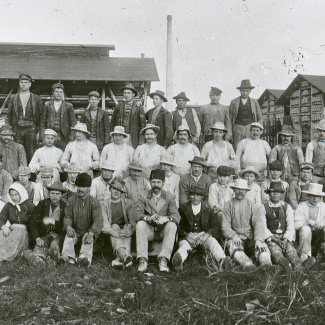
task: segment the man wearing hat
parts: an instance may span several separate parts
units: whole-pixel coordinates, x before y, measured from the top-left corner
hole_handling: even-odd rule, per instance
[[[187,125],[190,131],[191,136],[194,143],[198,143],[201,132],[201,125],[195,109],[190,108],[186,107],[188,101],[191,101],[186,96],[185,92],[181,92],[176,96],[172,98],[176,100],[177,105],[176,109],[172,112],[173,122],[173,132],[177,131],[179,126],[183,125]]]
[[[200,114],[200,118],[202,129],[202,133],[204,136],[205,143],[209,141],[213,140],[212,130],[211,127],[217,122],[222,122],[225,126],[228,131],[226,135],[226,139],[229,139],[231,132],[231,125],[229,117],[229,110],[228,106],[223,105],[219,103],[222,92],[223,91],[216,87],[211,87],[209,95],[211,102],[208,104],[201,107]]]
[[[64,237],[63,228],[63,221],[65,214],[65,204],[62,199],[63,195],[66,191],[61,182],[58,181],[46,187],[49,192],[49,198],[40,201],[33,213],[28,228],[29,228],[30,240],[31,244],[34,248],[32,252],[25,253],[24,256],[30,263],[38,263],[45,264],[47,256],[55,260],[60,256],[62,246]]]
[[[300,170],[299,179],[297,180],[293,180],[289,185],[288,193],[287,197],[287,201],[292,207],[295,211],[297,208],[299,203],[309,200],[307,194],[302,192],[308,189],[309,185],[312,181],[314,166],[312,163],[305,162],[300,165]]]
[[[159,267],[160,272],[170,272],[167,264],[171,257],[175,241],[178,225],[180,220],[180,216],[174,199],[172,194],[163,190],[165,178],[165,172],[159,169],[151,170],[150,178],[151,186],[152,188],[145,199],[140,198],[136,206],[137,211],[134,218],[137,223],[136,226],[136,235],[137,257],[139,261],[138,271],[142,272],[146,271],[148,263],[148,241],[162,241],[160,252],[158,253]]]
[[[250,136],[240,141],[236,152],[238,164],[238,170],[244,169],[248,166],[253,166],[258,170],[261,175],[259,182],[261,182],[265,179],[267,171],[268,162],[271,151],[269,144],[265,140],[259,139],[262,133],[264,128],[259,122],[255,122],[250,125]]]
[[[188,162],[191,164],[191,172],[182,176],[180,179],[180,188],[179,192],[180,198],[180,206],[189,201],[188,189],[194,185],[196,185],[205,189],[205,194],[208,195],[209,191],[209,187],[211,186],[212,182],[211,178],[207,175],[203,173],[203,170],[206,166],[204,158],[196,156]]]
[[[110,142],[110,138],[109,133],[110,129],[110,124],[107,112],[100,108],[98,105],[100,101],[100,95],[97,91],[93,91],[88,94],[89,101],[89,105],[87,109],[82,113],[80,121],[81,123],[85,123],[90,134],[89,139],[92,142],[97,145],[98,151],[99,149],[100,153],[104,146]]]
[[[157,142],[157,137],[160,127],[153,124],[147,124],[147,126],[141,130],[141,135],[144,135],[145,139],[145,143],[137,147],[134,154],[134,159],[141,160],[145,170],[144,174],[146,178],[149,178],[151,170],[156,169],[154,168],[159,168],[160,164],[160,159],[163,154],[165,154],[166,150],[164,147],[160,146]]]
[[[69,166],[64,169],[64,170],[68,175],[67,180],[64,182],[63,183],[64,188],[67,190],[67,198],[68,198],[77,192],[77,187],[75,184],[76,179],[78,175],[81,171],[80,167],[75,163],[71,163]]]
[[[175,133],[175,138],[177,138],[177,143],[170,146],[167,150],[168,154],[172,155],[174,163],[173,171],[180,176],[181,176],[190,172],[191,164],[187,161],[191,160],[196,156],[200,156],[200,151],[196,146],[189,142],[191,138],[191,133],[188,125],[180,125],[177,129]]]
[[[40,174],[41,180],[35,184],[33,202],[36,207],[40,201],[48,198],[49,196],[48,189],[47,191],[47,186],[51,185],[53,182],[53,168],[49,167],[41,167],[40,170]]]
[[[314,172],[313,178],[313,182],[324,181],[325,177],[325,119],[323,119],[317,124],[318,135],[317,139],[314,139],[309,142],[306,149],[305,160],[307,162],[313,163],[315,167]]]
[[[14,180],[18,180],[18,168],[22,166],[27,166],[27,161],[26,154],[24,146],[19,143],[14,142],[14,133],[10,125],[3,125],[1,129],[0,153],[3,157],[3,169],[9,172],[12,176]]]
[[[205,195],[205,189],[195,185],[189,188],[188,192],[190,199],[190,201],[182,205],[180,209],[181,220],[180,222],[178,250],[174,255],[172,259],[172,263],[176,271],[181,271],[183,268],[183,264],[192,250],[199,246],[203,246],[207,252],[211,254],[221,268],[226,256],[218,241],[221,235],[221,226],[215,213],[210,209],[208,205],[203,199]]]
[[[114,131],[110,132],[111,139],[113,139],[113,142],[108,144],[103,148],[100,159],[101,164],[105,163],[109,161],[114,164],[115,168],[114,177],[121,177],[123,180],[127,175],[127,169],[129,164],[133,157],[134,153],[134,149],[123,141],[129,136],[126,134],[123,126],[115,126]]]
[[[228,141],[223,141],[224,135],[228,132],[223,122],[217,122],[211,127],[213,138],[213,140],[206,143],[205,144],[202,149],[201,156],[205,159],[207,164],[209,167],[213,166],[217,168],[222,165],[227,166],[234,168],[237,168],[238,164],[236,155],[232,146]]]
[[[100,155],[97,147],[94,143],[87,139],[89,135],[86,124],[82,123],[77,123],[74,128],[71,129],[75,131],[76,136],[76,140],[68,144],[61,159],[60,163],[63,168],[68,167],[72,162],[77,163],[81,170],[87,172],[93,178],[93,170],[98,169],[99,165]]]
[[[284,168],[283,173],[283,179],[289,183],[293,180],[297,180],[299,175],[299,166],[304,162],[304,158],[302,149],[298,146],[293,144],[292,141],[294,134],[290,125],[283,125],[282,130],[278,134],[281,138],[281,143],[276,145],[272,150],[270,156],[269,162],[271,163],[273,161],[278,160],[283,163]]]
[[[133,98],[138,95],[138,91],[137,91],[132,83],[127,83],[125,87],[121,88],[124,97],[124,101],[117,104],[113,112],[111,123],[113,127],[118,126],[123,126],[128,136],[124,141],[135,149],[139,145],[144,144],[144,137],[140,136],[140,132],[146,125],[146,118],[143,106],[138,104]]]
[[[166,153],[161,157],[160,162],[160,167],[165,173],[165,180],[163,188],[166,191],[171,193],[174,197],[177,207],[179,207],[179,186],[180,176],[176,174],[172,171],[172,169],[174,165],[173,160],[173,156],[167,153]]]
[[[2,201],[2,203],[6,203],[8,200],[8,191],[10,186],[12,185],[13,181],[12,177],[10,173],[3,169],[3,157],[1,153],[0,156],[0,201]],[[0,203],[0,211],[1,209],[1,205],[3,208],[3,204]]]
[[[166,149],[171,145],[173,137],[173,126],[172,117],[171,113],[162,106],[163,102],[168,102],[164,92],[159,90],[155,90],[157,91],[149,94],[149,97],[153,99],[154,108],[150,109],[146,114],[146,118],[149,123],[158,126],[159,130],[157,136],[157,143]]]
[[[33,201],[34,196],[35,182],[30,181],[31,172],[30,168],[26,166],[21,166],[23,167],[19,167],[18,174],[18,182],[25,187],[26,191],[27,191],[28,195],[30,201]]]
[[[100,202],[109,199],[111,194],[110,189],[110,183],[113,179],[114,172],[115,170],[115,166],[113,162],[107,161],[107,162],[100,164],[101,171],[102,171],[101,175],[93,179],[92,182],[90,191],[90,195],[97,199]]]
[[[325,232],[325,204],[323,201],[325,194],[322,190],[323,186],[321,184],[313,183],[309,183],[309,186],[307,190],[302,190],[302,193],[306,193],[309,200],[299,203],[295,213],[295,228],[299,235],[299,245],[298,252],[302,261],[305,261],[307,258],[317,254],[317,258],[320,263],[323,258],[325,251],[325,240],[324,236]]]
[[[116,259],[112,261],[112,266],[118,269],[130,267],[133,263],[131,253],[131,240],[134,233],[136,224],[133,218],[135,213],[135,206],[132,201],[126,198],[125,197],[126,190],[124,181],[116,177],[110,184],[110,188],[111,194],[110,198],[102,202],[101,205],[103,217],[103,226],[102,233],[109,235]]]
[[[269,250],[265,242],[266,236],[265,227],[265,223],[260,212],[260,208],[252,201],[247,199],[246,195],[250,188],[247,183],[247,180],[241,179],[237,179],[231,187],[234,191],[235,197],[225,203],[224,209],[220,213],[222,217],[222,232],[227,240],[227,246],[230,256],[245,269],[251,269],[255,267],[250,257],[254,256],[261,266],[267,265],[271,265],[271,258]]]
[[[129,172],[129,176],[124,179],[125,183],[126,193],[126,197],[134,203],[138,201],[140,197],[142,198],[146,198],[151,188],[150,182],[143,176],[144,169],[142,166],[142,161],[134,159],[130,163],[128,167]]]
[[[54,83],[52,89],[53,99],[44,103],[44,111],[41,120],[41,129],[43,133],[47,129],[53,129],[57,134],[55,144],[58,148],[64,151],[66,146],[69,141],[73,141],[74,134],[71,130],[75,125],[77,123],[75,114],[74,109],[72,104],[64,100],[64,85],[60,83]]]
[[[43,112],[43,105],[39,96],[34,94],[29,91],[32,83],[32,79],[30,75],[24,74],[19,75],[19,92],[11,96],[8,106],[8,109],[6,119],[6,124],[8,124],[12,127],[15,134],[15,141],[23,145],[26,151],[27,161],[29,163],[36,149],[37,143],[37,136],[40,129],[40,125]]]
[[[255,181],[255,180],[260,178],[260,173],[253,166],[249,166],[244,169],[240,171],[239,170],[238,176],[246,180],[248,185],[250,189],[246,195],[246,198],[253,201],[256,205],[261,205],[261,188]]]
[[[238,144],[241,140],[246,138],[250,136],[250,126],[253,122],[257,122],[263,125],[263,118],[259,104],[257,100],[249,97],[250,91],[256,87],[251,86],[250,80],[246,79],[241,81],[241,85],[237,88],[240,92],[240,97],[233,99],[230,104],[229,109],[230,120],[232,132],[232,138],[235,151],[237,151]]]
[[[90,195],[91,177],[88,173],[80,173],[76,178],[77,193],[74,194],[67,200],[65,210],[65,216],[63,222],[63,227],[66,234],[64,241],[60,262],[63,263],[68,262],[72,264],[78,263],[85,266],[90,266],[93,254],[93,244],[101,232],[103,227],[103,220],[101,208],[99,201]],[[79,255],[77,260],[74,246],[81,241],[81,247]]]
[[[62,168],[60,164],[61,159],[63,154],[63,151],[55,146],[54,145],[56,140],[57,134],[54,130],[50,129],[46,129],[44,132],[44,146],[36,150],[31,161],[30,160],[29,166],[32,172],[32,173],[39,174],[41,167],[48,167],[53,169],[53,181],[60,181],[60,172],[62,172]],[[38,177],[37,181],[40,181],[40,177]]]

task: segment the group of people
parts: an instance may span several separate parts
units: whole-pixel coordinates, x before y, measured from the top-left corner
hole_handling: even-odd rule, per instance
[[[293,143],[294,134],[290,125],[284,125],[279,133],[279,143],[273,149],[261,137],[263,130],[261,110],[257,101],[249,97],[252,87],[249,80],[243,80],[239,88],[240,96],[232,101],[229,107],[220,104],[221,90],[213,86],[210,91],[210,104],[203,106],[199,112],[186,106],[189,99],[183,91],[175,97],[177,108],[171,113],[162,106],[167,100],[163,91],[158,90],[150,94],[154,107],[146,112],[140,100],[136,100],[137,91],[130,82],[122,89],[124,100],[115,107],[111,122],[106,112],[99,107],[100,95],[95,91],[89,92],[89,105],[77,123],[72,104],[64,101],[64,87],[60,82],[52,85],[53,99],[43,105],[39,97],[29,91],[33,80],[29,75],[24,74],[19,77],[20,91],[10,98],[6,122],[1,128],[0,159],[0,261],[10,261],[21,254],[32,264],[44,264],[50,261],[91,266],[94,244],[99,236],[109,236],[114,253],[113,268],[127,268],[133,265],[132,246],[134,242],[140,272],[147,271],[149,252],[157,252],[160,272],[169,272],[171,264],[176,271],[181,271],[189,253],[201,245],[210,253],[221,270],[227,267],[232,259],[245,269],[278,264],[288,273],[291,269],[310,268],[325,257],[325,208],[323,186],[325,182],[325,119],[318,123],[318,137],[308,144],[305,157],[301,148]],[[201,152],[196,145],[202,135],[205,143]],[[43,146],[37,149],[39,139]],[[33,174],[36,182],[29,180]]]

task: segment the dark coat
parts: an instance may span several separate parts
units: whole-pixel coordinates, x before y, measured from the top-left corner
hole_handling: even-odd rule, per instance
[[[146,119],[144,110],[143,106],[136,106],[136,101],[134,101],[132,106],[130,119],[129,128],[132,146],[135,148],[140,145],[144,143],[144,136],[140,136],[140,132],[146,125]],[[111,123],[113,128],[116,126],[123,126],[123,113],[125,106],[125,102],[118,103],[113,112]]]
[[[162,146],[167,148],[171,145],[173,138],[173,121],[171,113],[164,108],[162,106],[159,111],[157,116],[155,125],[159,126],[161,128],[160,129],[157,136],[157,143]],[[151,108],[146,114],[146,118],[148,121],[148,123],[151,123],[151,119],[153,114],[154,108]]]
[[[50,228],[42,222],[44,217],[49,217],[50,207],[51,202],[49,198],[43,200],[39,202],[32,215],[31,219],[29,223],[29,229],[30,239],[33,247],[35,243],[37,238],[42,237],[48,234]],[[65,202],[61,201],[60,204],[60,220],[55,222],[55,225],[53,231],[57,234],[63,236],[64,232],[63,231],[63,220],[65,213]]]
[[[201,227],[204,232],[208,233],[217,239],[221,239],[221,224],[218,219],[217,215],[213,212],[205,201],[202,201],[201,206]],[[185,238],[188,233],[193,231],[193,227],[194,217],[192,209],[192,202],[187,202],[180,207],[180,213],[181,217],[179,233],[181,239]]]
[[[73,106],[71,103],[64,101],[63,100],[61,110],[61,133],[63,134],[65,142],[73,141],[73,133],[70,129],[75,126],[77,122],[76,119]],[[55,115],[54,100],[50,100],[52,101],[47,101],[44,105],[44,113],[43,113],[40,126],[43,134],[45,129],[53,129]]]
[[[6,119],[6,124],[8,124],[12,126],[14,132],[18,131],[17,130],[19,116],[18,107],[18,101],[20,101],[19,93],[18,93],[11,96],[8,106],[8,109]],[[39,96],[35,94],[31,93],[30,94],[30,98],[31,104],[33,111],[33,119],[38,131],[40,130],[40,126],[42,115],[44,111],[42,102]]]
[[[107,114],[108,113],[103,110],[99,108],[98,110],[97,119],[96,135],[97,139],[97,146],[100,151],[104,146],[105,145],[109,143],[110,137],[110,128],[109,119]],[[88,109],[82,113],[80,122],[85,123],[87,126],[88,132],[90,129],[91,119],[90,114],[90,110]]]

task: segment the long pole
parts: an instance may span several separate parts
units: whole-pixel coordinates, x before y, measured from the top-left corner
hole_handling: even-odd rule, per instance
[[[172,100],[173,94],[173,61],[172,40],[172,16],[168,14],[167,19],[167,59],[166,66],[167,64],[166,75],[166,95],[168,100],[167,105],[167,109],[172,112],[173,106],[173,98]]]

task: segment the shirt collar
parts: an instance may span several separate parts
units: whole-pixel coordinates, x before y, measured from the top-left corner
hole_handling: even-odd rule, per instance
[[[308,206],[311,207],[319,207],[321,202],[321,201],[316,205],[309,204],[311,203],[308,201]]]
[[[282,207],[280,206],[284,205],[284,201],[280,200],[278,203],[274,203],[270,201],[268,201],[269,208],[270,207]]]

